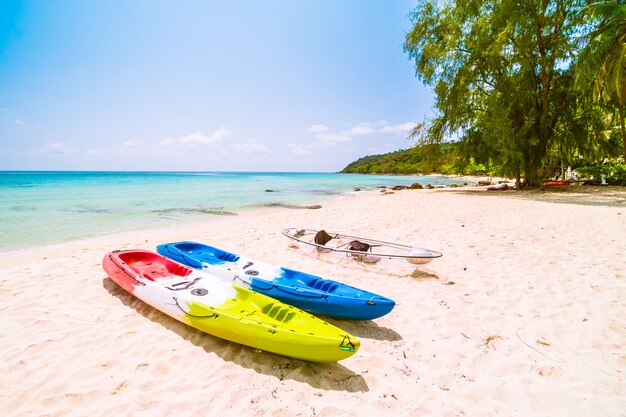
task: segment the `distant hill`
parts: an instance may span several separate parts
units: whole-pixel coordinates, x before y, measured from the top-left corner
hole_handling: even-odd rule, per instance
[[[435,172],[441,172],[441,158],[437,158],[435,163],[432,157],[428,157],[427,149],[424,147],[416,147],[384,154],[366,156],[355,161],[347,165],[344,169],[339,172],[344,173],[375,174],[427,174]],[[441,156],[449,151],[447,146],[437,153]],[[432,155],[432,148],[429,153]]]
[[[422,158],[415,154],[415,149],[413,149],[401,150],[385,154],[371,155],[363,157],[347,165],[340,173],[378,174],[419,173],[418,165]]]

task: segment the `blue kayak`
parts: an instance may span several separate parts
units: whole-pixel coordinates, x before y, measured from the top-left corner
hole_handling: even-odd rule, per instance
[[[196,269],[203,269],[256,291],[312,313],[345,319],[368,320],[378,318],[390,312],[395,307],[395,302],[388,298],[344,284],[309,274],[241,257],[235,254],[210,246],[195,242],[188,241],[158,245],[157,250],[159,254]]]

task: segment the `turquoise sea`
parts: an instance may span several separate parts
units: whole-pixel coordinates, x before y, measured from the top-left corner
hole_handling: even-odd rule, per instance
[[[414,183],[449,184],[462,181],[439,177],[360,175],[325,173],[263,173],[241,172],[86,172],[0,171],[0,252],[130,230],[167,226],[182,222],[194,222],[220,215],[228,215],[268,205],[321,203],[335,195],[351,191],[356,187],[365,189],[383,185],[397,185]],[[276,192],[266,192],[269,188]]]

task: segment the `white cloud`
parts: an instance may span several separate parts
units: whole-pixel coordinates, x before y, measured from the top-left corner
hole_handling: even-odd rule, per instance
[[[351,140],[353,134],[348,131],[340,131],[342,132],[331,133],[325,133],[317,134],[316,137],[322,141],[328,143],[333,144],[339,142],[345,142]]]
[[[344,152],[346,144],[356,138],[362,137],[365,139],[358,142],[362,145],[373,140],[396,140],[399,134],[406,134],[412,130],[417,123],[411,122],[407,122],[394,125],[390,125],[386,120],[381,119],[377,121],[371,122],[366,121],[353,125],[346,125],[343,130],[334,131],[324,124],[318,124],[310,126],[307,130],[315,139],[305,143],[293,143],[286,145],[293,155],[299,157],[313,153],[317,149],[331,147],[343,142],[342,149]],[[377,153],[385,153],[394,149],[398,146],[386,143],[369,150]],[[365,140],[369,135],[370,139]]]
[[[127,140],[123,142],[123,146],[128,147],[133,147],[137,145],[142,141],[139,140]]]
[[[255,140],[250,140],[244,143],[236,143],[232,145],[235,152],[247,154],[271,154],[272,152],[270,148],[264,144],[260,143]]]
[[[292,154],[300,156],[310,154],[313,147],[312,143],[307,145],[301,144],[288,144],[287,146],[289,147],[292,153]]]
[[[24,120],[17,118],[19,119],[16,119],[14,123],[17,125],[26,125],[26,122]]]
[[[87,149],[85,152],[86,155],[99,155],[103,152],[97,149]]]
[[[222,126],[220,129],[207,136],[200,132],[196,132],[185,136],[174,138],[166,138],[160,141],[160,145],[165,146],[179,144],[187,145],[188,144],[197,144],[208,145],[215,144],[220,142],[224,139],[232,135],[232,131]]]
[[[62,142],[57,142],[55,143],[49,143],[40,148],[34,150],[34,153],[38,153],[41,154],[45,153],[54,154],[70,154],[76,152],[76,149]]]
[[[416,123],[412,122],[405,122],[405,123],[394,125],[390,125],[384,126],[381,130],[380,128],[380,132],[385,133],[406,132],[408,132],[412,130],[416,125]]]
[[[340,142],[346,142],[351,141],[354,137],[375,134],[406,133],[413,129],[415,122],[408,122],[390,126],[386,120],[380,120],[376,122],[362,122],[358,124],[340,131],[332,132],[326,125],[320,124],[311,126],[307,130],[312,133],[318,140],[319,144],[323,143],[327,146],[332,146]],[[298,148],[300,152],[302,150]]]
[[[374,130],[372,128],[370,123],[360,123],[360,124],[352,128],[348,131],[350,135],[361,135],[373,133]]]
[[[316,124],[311,126],[306,130],[313,133],[320,133],[328,131],[329,129],[326,125],[322,124]]]

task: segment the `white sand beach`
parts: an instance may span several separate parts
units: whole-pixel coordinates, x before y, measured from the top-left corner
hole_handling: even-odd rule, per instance
[[[614,188],[588,189],[577,192],[490,192],[475,187],[455,190],[404,190],[393,193],[347,196],[323,204],[320,210],[265,209],[174,228],[111,235],[0,255],[0,358],[0,415],[5,416],[458,416],[625,416],[626,408],[626,191]],[[393,298],[398,305],[390,314],[374,321],[327,320],[361,339],[361,348],[354,356],[334,365],[309,363],[256,350],[210,336],[178,322],[129,295],[106,276],[101,265],[102,256],[110,250],[136,248],[154,250],[158,243],[192,239],[254,258],[334,279]],[[413,274],[315,257],[289,247],[280,230],[289,227],[317,228],[417,245],[439,251],[444,255]]]

